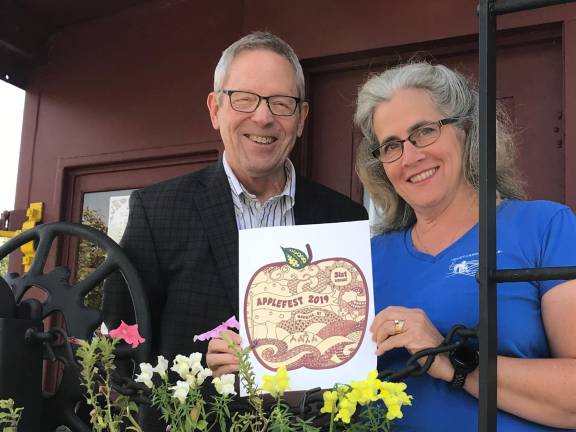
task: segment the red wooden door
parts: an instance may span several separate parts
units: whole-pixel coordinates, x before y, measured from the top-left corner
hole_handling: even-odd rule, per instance
[[[527,189],[531,198],[564,201],[565,185],[562,110],[563,78],[562,73],[562,44],[560,28],[547,28],[525,30],[521,33],[506,34],[499,38],[497,62],[497,96],[504,104],[516,125],[518,149],[518,164],[527,181]],[[411,58],[417,52],[432,53],[433,61],[453,67],[473,78],[477,78],[478,62],[477,46],[473,40],[436,42],[422,47],[405,47],[398,50],[344,62],[341,57],[331,62],[324,59],[321,66],[313,61],[304,64],[309,75],[311,111],[307,134],[302,146],[300,163],[303,169],[310,177],[362,202],[362,188],[354,172],[354,149],[360,138],[359,132],[354,129],[352,121],[357,91],[370,74]]]

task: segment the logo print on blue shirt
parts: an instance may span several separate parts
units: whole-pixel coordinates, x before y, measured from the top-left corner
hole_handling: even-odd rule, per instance
[[[451,260],[447,277],[458,276],[462,276],[475,277],[478,271],[479,267],[479,254],[477,252],[464,255],[460,256]],[[495,253],[499,254],[503,253],[503,251],[498,249]]]
[[[457,257],[452,259],[447,276],[449,277],[456,276],[463,276],[474,277],[478,271],[479,266],[478,253],[472,253],[467,255]]]

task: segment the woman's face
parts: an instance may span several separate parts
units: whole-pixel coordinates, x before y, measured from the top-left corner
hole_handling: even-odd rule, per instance
[[[441,128],[440,137],[432,144],[423,148],[418,148],[408,141],[403,143],[404,148],[401,158],[393,162],[383,164],[385,172],[397,192],[414,210],[417,214],[432,214],[442,211],[452,204],[458,203],[460,199],[465,198],[471,192],[462,172],[462,155],[465,136],[463,131],[451,125],[446,125]],[[373,115],[374,130],[380,144],[391,139],[403,140],[418,127],[424,124],[437,121],[444,118],[427,92],[420,89],[403,89],[395,92],[389,101],[380,103],[376,108]]]

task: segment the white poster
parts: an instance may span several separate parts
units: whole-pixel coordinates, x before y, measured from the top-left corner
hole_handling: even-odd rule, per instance
[[[123,235],[128,220],[129,210],[129,195],[124,196],[112,196],[109,200],[109,213],[107,235],[117,243],[119,243]]]
[[[239,286],[240,333],[244,342],[252,345],[251,360],[257,379],[257,385],[262,385],[262,374],[273,375],[278,367],[287,366],[291,390],[307,390],[315,387],[330,388],[337,382],[365,379],[367,373],[376,368],[376,346],[371,340],[369,329],[374,317],[373,293],[369,227],[368,221],[252,229],[239,231]]]

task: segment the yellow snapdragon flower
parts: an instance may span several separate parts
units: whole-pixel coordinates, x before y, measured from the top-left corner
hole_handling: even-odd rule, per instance
[[[357,405],[357,401],[352,398],[350,393],[340,400],[339,405],[339,409],[337,414],[334,420],[340,420],[344,423],[349,424],[351,419],[351,416],[355,413]]]
[[[354,395],[356,401],[361,405],[365,405],[371,402],[375,401],[379,399],[379,391],[382,383],[377,377],[378,373],[375,369],[368,374],[368,379],[361,381],[354,381],[351,383],[352,391],[351,391]]]
[[[402,405],[411,405],[412,396],[410,396],[405,393],[406,387],[406,383],[399,383],[381,382],[379,398],[383,400],[387,408],[387,414],[386,416],[388,420],[392,420],[396,418],[402,418],[403,416],[401,409]]]
[[[263,381],[262,390],[271,394],[275,398],[281,397],[286,390],[290,390],[289,383],[290,378],[287,373],[287,370],[285,366],[281,366],[277,371],[275,375],[263,375]]]
[[[336,407],[336,402],[338,399],[338,395],[336,391],[325,391],[323,394],[324,404],[320,411],[322,413],[333,413]]]
[[[412,396],[407,395],[405,391],[407,387],[405,383],[396,383],[384,382],[378,379],[378,372],[375,370],[369,372],[367,379],[360,381],[354,381],[349,385],[337,385],[333,391],[327,391],[323,393],[324,405],[321,409],[322,413],[336,413],[334,420],[347,424],[351,423],[351,418],[356,411],[358,405],[364,406],[368,406],[367,410],[384,408],[381,406],[370,405],[371,403],[379,400],[383,401],[386,407],[386,416],[387,420],[391,420],[404,417],[401,410],[403,405],[411,405]]]

